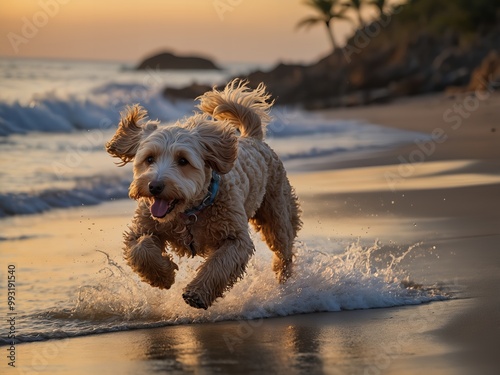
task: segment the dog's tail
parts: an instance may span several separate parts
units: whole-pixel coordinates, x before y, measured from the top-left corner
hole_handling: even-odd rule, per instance
[[[202,111],[210,115],[215,119],[220,120],[227,120],[238,129],[242,137],[251,137],[262,140],[265,134],[265,129],[271,119],[269,111],[273,103],[270,99],[270,95],[266,93],[266,86],[261,82],[254,91],[248,88],[248,81],[235,79],[228,83],[223,91],[219,91],[214,88],[213,91],[208,92],[199,97],[200,103],[198,106]]]

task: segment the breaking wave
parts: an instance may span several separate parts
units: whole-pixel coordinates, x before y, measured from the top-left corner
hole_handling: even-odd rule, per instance
[[[302,243],[298,244],[295,274],[285,285],[278,284],[271,269],[271,253],[263,243],[257,243],[257,252],[250,262],[245,277],[211,307],[207,311],[191,308],[182,299],[182,289],[193,276],[200,261],[193,259],[184,259],[180,261],[175,283],[170,290],[159,290],[139,281],[128,267],[124,267],[104,252],[100,251],[104,264],[99,277],[79,287],[73,299],[65,307],[51,309],[24,317],[23,321],[30,321],[31,332],[24,331],[17,338],[18,342],[28,342],[109,332],[175,325],[233,320],[248,320],[320,312],[335,312],[344,310],[367,309],[419,304],[451,298],[439,287],[419,285],[411,281],[401,265],[411,255],[422,250],[420,243],[395,253],[378,243],[366,247],[356,242],[341,250],[339,255],[331,255],[332,249],[319,245],[314,249]]]
[[[67,189],[50,189],[34,192],[29,192],[15,193],[11,192],[5,193],[0,193],[0,217],[19,215],[35,214],[40,213],[54,209],[74,207],[85,205],[96,205],[108,201],[127,198],[130,179],[118,176],[94,176],[87,178],[75,178],[74,185]]]

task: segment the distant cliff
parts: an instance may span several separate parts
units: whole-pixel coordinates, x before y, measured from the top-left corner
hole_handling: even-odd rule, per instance
[[[152,69],[162,69],[185,70],[216,70],[221,69],[211,61],[202,57],[194,56],[177,56],[169,52],[163,52],[158,54],[148,57],[141,62],[137,67],[137,70]]]
[[[410,0],[392,14],[386,14],[367,24],[365,28],[356,30],[344,47],[309,65],[279,64],[269,71],[255,71],[247,76],[251,86],[256,87],[260,82],[264,82],[279,104],[299,103],[310,109],[345,106],[352,106],[389,101],[394,98],[442,91],[455,92],[480,89],[492,90],[500,87],[500,0],[469,1],[465,0]]]
[[[383,14],[361,29],[356,30],[343,47],[315,62],[307,65],[281,63],[267,71],[254,71],[246,76],[253,88],[263,81],[278,104],[299,104],[311,109],[345,106],[353,106],[388,101],[399,97],[445,91],[449,93],[500,88],[500,0],[483,0],[479,1],[461,0],[410,0],[391,14]],[[192,85],[181,89],[168,87],[163,93],[169,98],[192,99],[201,94],[205,88],[199,85]]]

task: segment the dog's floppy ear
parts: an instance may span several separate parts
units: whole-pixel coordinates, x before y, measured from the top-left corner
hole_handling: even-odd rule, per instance
[[[158,125],[154,122],[148,122],[144,124],[141,123],[143,119],[147,116],[146,110],[137,104],[133,106],[127,107],[125,111],[121,113],[121,119],[117,131],[111,140],[106,143],[106,151],[113,156],[119,158],[122,162],[117,165],[122,166],[133,160],[138,149],[141,139],[156,129]]]
[[[237,139],[234,128],[228,124],[212,121],[207,121],[197,125],[196,129],[203,152],[204,159],[208,166],[220,174],[226,174],[231,170],[237,157]]]

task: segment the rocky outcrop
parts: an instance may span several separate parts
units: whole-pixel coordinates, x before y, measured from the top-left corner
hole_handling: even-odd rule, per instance
[[[205,58],[194,56],[178,56],[168,52],[163,52],[158,54],[148,57],[141,62],[137,67],[138,70],[149,69],[162,69],[185,70],[216,70],[221,69],[211,61]]]
[[[182,100],[193,100],[199,96],[212,89],[212,87],[210,86],[196,83],[192,83],[191,85],[181,88],[174,88],[166,87],[163,92],[164,96],[169,99],[175,101],[179,99]]]
[[[343,106],[353,106],[388,101],[394,98],[443,91],[450,86],[463,86],[472,90],[477,86],[476,81],[482,83],[499,80],[498,53],[494,50],[499,47],[500,28],[485,38],[481,38],[465,47],[459,46],[453,37],[440,37],[423,32],[413,36],[405,43],[388,43],[387,45],[368,47],[347,59],[343,51],[339,50],[315,63],[307,66],[280,64],[268,72],[255,72],[247,75],[252,87],[264,82],[279,104],[302,104],[305,108],[316,109]]]
[[[480,9],[483,3],[469,2],[446,2],[448,8],[437,7],[432,0],[410,1],[403,12],[374,21],[363,29],[356,31],[344,47],[310,65],[286,64],[281,63],[268,71],[256,71],[247,75],[250,85],[255,87],[263,81],[278,104],[298,104],[311,109],[344,106],[353,106],[388,101],[398,97],[445,91],[450,87],[458,87],[466,91],[500,86],[499,60],[500,46],[500,22],[494,22],[496,16],[492,14],[490,21],[482,16],[477,19],[478,24],[475,30],[468,29],[463,22],[453,23],[454,18],[441,17],[429,18],[422,24],[423,16],[433,16],[436,11],[446,17],[449,12],[462,10],[459,5]],[[200,94],[201,87],[190,87],[183,90],[165,90],[166,95],[191,99]],[[475,19],[473,13],[463,12],[460,17]]]

